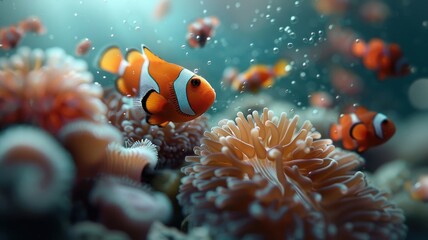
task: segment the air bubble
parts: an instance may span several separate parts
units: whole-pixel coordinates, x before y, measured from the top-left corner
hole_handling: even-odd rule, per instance
[[[200,69],[196,68],[192,71],[196,74],[200,71],[198,70]]]
[[[250,61],[250,65],[251,64],[255,63],[255,59],[251,59]]]
[[[181,49],[185,49],[186,45],[182,44],[184,45],[181,45]]]
[[[424,28],[428,28],[428,21],[424,21],[423,20],[422,25]]]
[[[276,54],[280,53],[279,52],[279,48],[275,47],[273,49],[273,53]]]
[[[298,20],[296,16],[291,16],[290,19],[291,23],[293,24],[297,23]]]
[[[294,4],[296,7],[300,6],[300,2],[299,1],[295,1]]]
[[[291,49],[292,47],[293,49],[293,42],[292,44],[291,42],[287,44],[287,48]]]
[[[207,61],[207,65],[211,65],[212,62],[211,61]]]

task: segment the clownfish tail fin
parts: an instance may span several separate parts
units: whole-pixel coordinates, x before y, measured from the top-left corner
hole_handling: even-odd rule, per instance
[[[121,66],[123,63],[123,56],[120,50],[117,46],[111,46],[104,50],[100,55],[98,63],[99,67],[105,71],[115,74],[119,74],[121,70]]]
[[[330,138],[334,141],[340,141],[338,140],[342,139],[342,129],[341,125],[340,125],[333,123],[332,125],[331,123],[330,130]]]
[[[281,59],[274,65],[273,70],[277,78],[278,77],[282,77],[287,75],[288,73],[286,69],[286,67],[288,64],[287,60]]]

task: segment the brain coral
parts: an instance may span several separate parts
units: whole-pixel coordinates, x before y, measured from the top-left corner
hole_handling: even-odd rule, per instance
[[[256,111],[246,117],[239,112],[235,121],[220,121],[218,127],[213,128],[211,132],[206,132],[200,147],[195,148],[196,155],[185,158],[190,164],[181,170],[188,176],[183,177],[178,199],[188,217],[189,226],[208,225],[216,238],[237,239],[247,238],[254,239],[404,239],[406,231],[402,211],[386,199],[385,194],[367,184],[364,173],[353,170],[364,162],[357,154],[335,149],[330,139],[320,139],[320,134],[313,131],[311,123],[306,120],[298,130],[297,125],[299,117],[288,119],[285,113],[276,118],[272,112],[265,108],[261,117]]]
[[[29,123],[39,126],[52,133],[56,134],[62,126],[77,119],[82,119],[97,122],[101,122],[105,120],[105,114],[106,108],[101,99],[103,93],[101,86],[93,83],[91,74],[87,71],[87,67],[85,62],[77,60],[67,55],[61,48],[52,48],[45,51],[38,49],[33,50],[23,47],[18,50],[16,54],[7,59],[0,59],[0,116],[0,128],[15,123]]]
[[[184,161],[185,156],[193,155],[193,148],[199,144],[204,132],[208,126],[207,119],[204,115],[191,121],[182,123],[171,123],[163,128],[156,126],[149,125],[145,120],[146,116],[144,112],[139,108],[134,108],[130,105],[126,103],[126,98],[123,97],[113,89],[105,89],[104,100],[108,108],[107,113],[107,117],[111,124],[117,127],[123,134],[126,142],[132,143],[139,140],[147,139],[157,146],[159,160],[156,168],[175,168],[181,165]]]

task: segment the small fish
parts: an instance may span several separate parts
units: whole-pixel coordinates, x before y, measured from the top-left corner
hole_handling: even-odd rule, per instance
[[[30,17],[28,18],[23,20],[19,22],[18,27],[24,31],[25,33],[30,32],[32,32],[40,35],[46,33],[46,28],[38,17]]]
[[[210,38],[214,36],[215,29],[217,28],[220,23],[219,19],[216,17],[204,17],[206,18],[202,18],[198,19],[190,24],[189,24],[188,28],[187,39],[188,43],[191,48],[200,48],[204,47],[206,43],[209,39]]]
[[[21,40],[24,35],[24,33],[18,28],[14,26],[9,26],[11,27],[8,27],[0,29],[0,40],[1,48],[5,49],[6,50],[15,48]]]
[[[390,139],[395,133],[395,126],[393,122],[387,118],[384,114],[375,112],[368,111],[366,108],[359,106],[354,109],[353,112],[346,114],[342,114],[339,120],[339,124],[332,124],[330,131],[330,136],[334,142],[341,140],[344,148],[350,150],[357,150],[358,152],[362,152],[370,148],[384,143]]]
[[[285,60],[281,59],[273,66],[259,64],[251,66],[248,70],[238,75],[233,79],[231,80],[231,84],[232,88],[238,91],[250,92],[255,93],[259,92],[263,88],[267,88],[272,86],[275,80],[288,74],[286,67],[288,63]]]
[[[134,106],[141,107],[148,115],[146,120],[149,124],[164,127],[170,122],[184,122],[189,121],[199,116],[208,110],[215,100],[216,93],[207,80],[187,69],[175,64],[167,62],[152,53],[146,46],[142,45],[142,53],[134,49],[129,50],[124,58],[119,48],[115,46],[107,48],[102,54],[99,60],[99,67],[108,72],[118,75],[116,82],[116,88],[122,95],[134,98]]]
[[[89,51],[92,46],[92,42],[87,38],[83,39],[77,44],[75,49],[75,53],[77,56],[81,56],[85,55]]]
[[[361,40],[354,43],[352,47],[352,51],[356,57],[358,57],[362,59],[364,65],[367,69],[375,71],[377,74],[378,79],[383,80],[388,77],[404,76],[410,73],[410,66],[408,62],[404,57],[400,46],[394,43],[392,44],[387,44],[382,40],[377,38],[370,40],[369,44]]]

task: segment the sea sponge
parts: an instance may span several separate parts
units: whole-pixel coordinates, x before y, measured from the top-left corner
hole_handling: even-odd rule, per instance
[[[0,224],[1,238],[10,239],[32,239],[36,238],[41,239],[65,239],[67,233],[65,228],[68,220],[68,215],[71,208],[70,203],[66,197],[70,192],[74,177],[74,168],[71,157],[68,153],[51,135],[40,129],[30,126],[15,126],[9,128],[1,133],[0,138]]]
[[[190,156],[185,159],[190,164],[181,170],[188,176],[183,178],[178,199],[183,208],[190,226],[208,225],[214,237],[232,239],[252,238],[263,239],[404,239],[406,231],[402,211],[387,200],[384,193],[368,185],[362,172],[353,170],[364,162],[358,155],[335,148],[329,139],[319,139],[321,134],[313,131],[310,121],[305,121],[300,129],[296,128],[299,117],[297,115],[289,120],[284,112],[280,117],[275,117],[272,111],[265,108],[261,116],[255,111],[246,118],[240,111],[234,121],[220,121],[218,127],[213,128],[211,132],[206,132],[201,146],[194,149],[197,156]]]
[[[145,121],[146,115],[140,108],[136,108],[127,103],[128,98],[122,96],[113,89],[105,89],[104,101],[108,107],[107,116],[109,122],[120,130],[123,134],[126,142],[132,143],[139,140],[147,139],[157,146],[158,154],[159,159],[156,168],[178,168],[184,161],[185,156],[189,155],[193,155],[193,148],[199,145],[204,131],[208,128],[207,117],[201,116],[191,121],[182,123],[171,123],[164,128],[150,125]]]
[[[85,62],[77,60],[67,55],[61,48],[53,48],[43,51],[39,49],[31,50],[25,47],[19,48],[16,54],[7,59],[0,59],[0,116],[0,128],[15,123],[27,123],[37,125],[54,134],[56,134],[60,128],[68,123],[77,119],[83,119],[95,122],[101,122],[105,121],[105,116],[106,108],[101,99],[103,93],[102,86],[92,83],[92,75],[87,71],[87,67]]]
[[[90,202],[99,209],[99,221],[108,228],[122,231],[128,234],[133,239],[145,239],[149,229],[153,222],[158,221],[167,222],[171,218],[172,208],[170,201],[163,193],[150,191],[141,184],[126,178],[121,178],[110,176],[104,176],[99,179],[96,184],[90,195]]]

